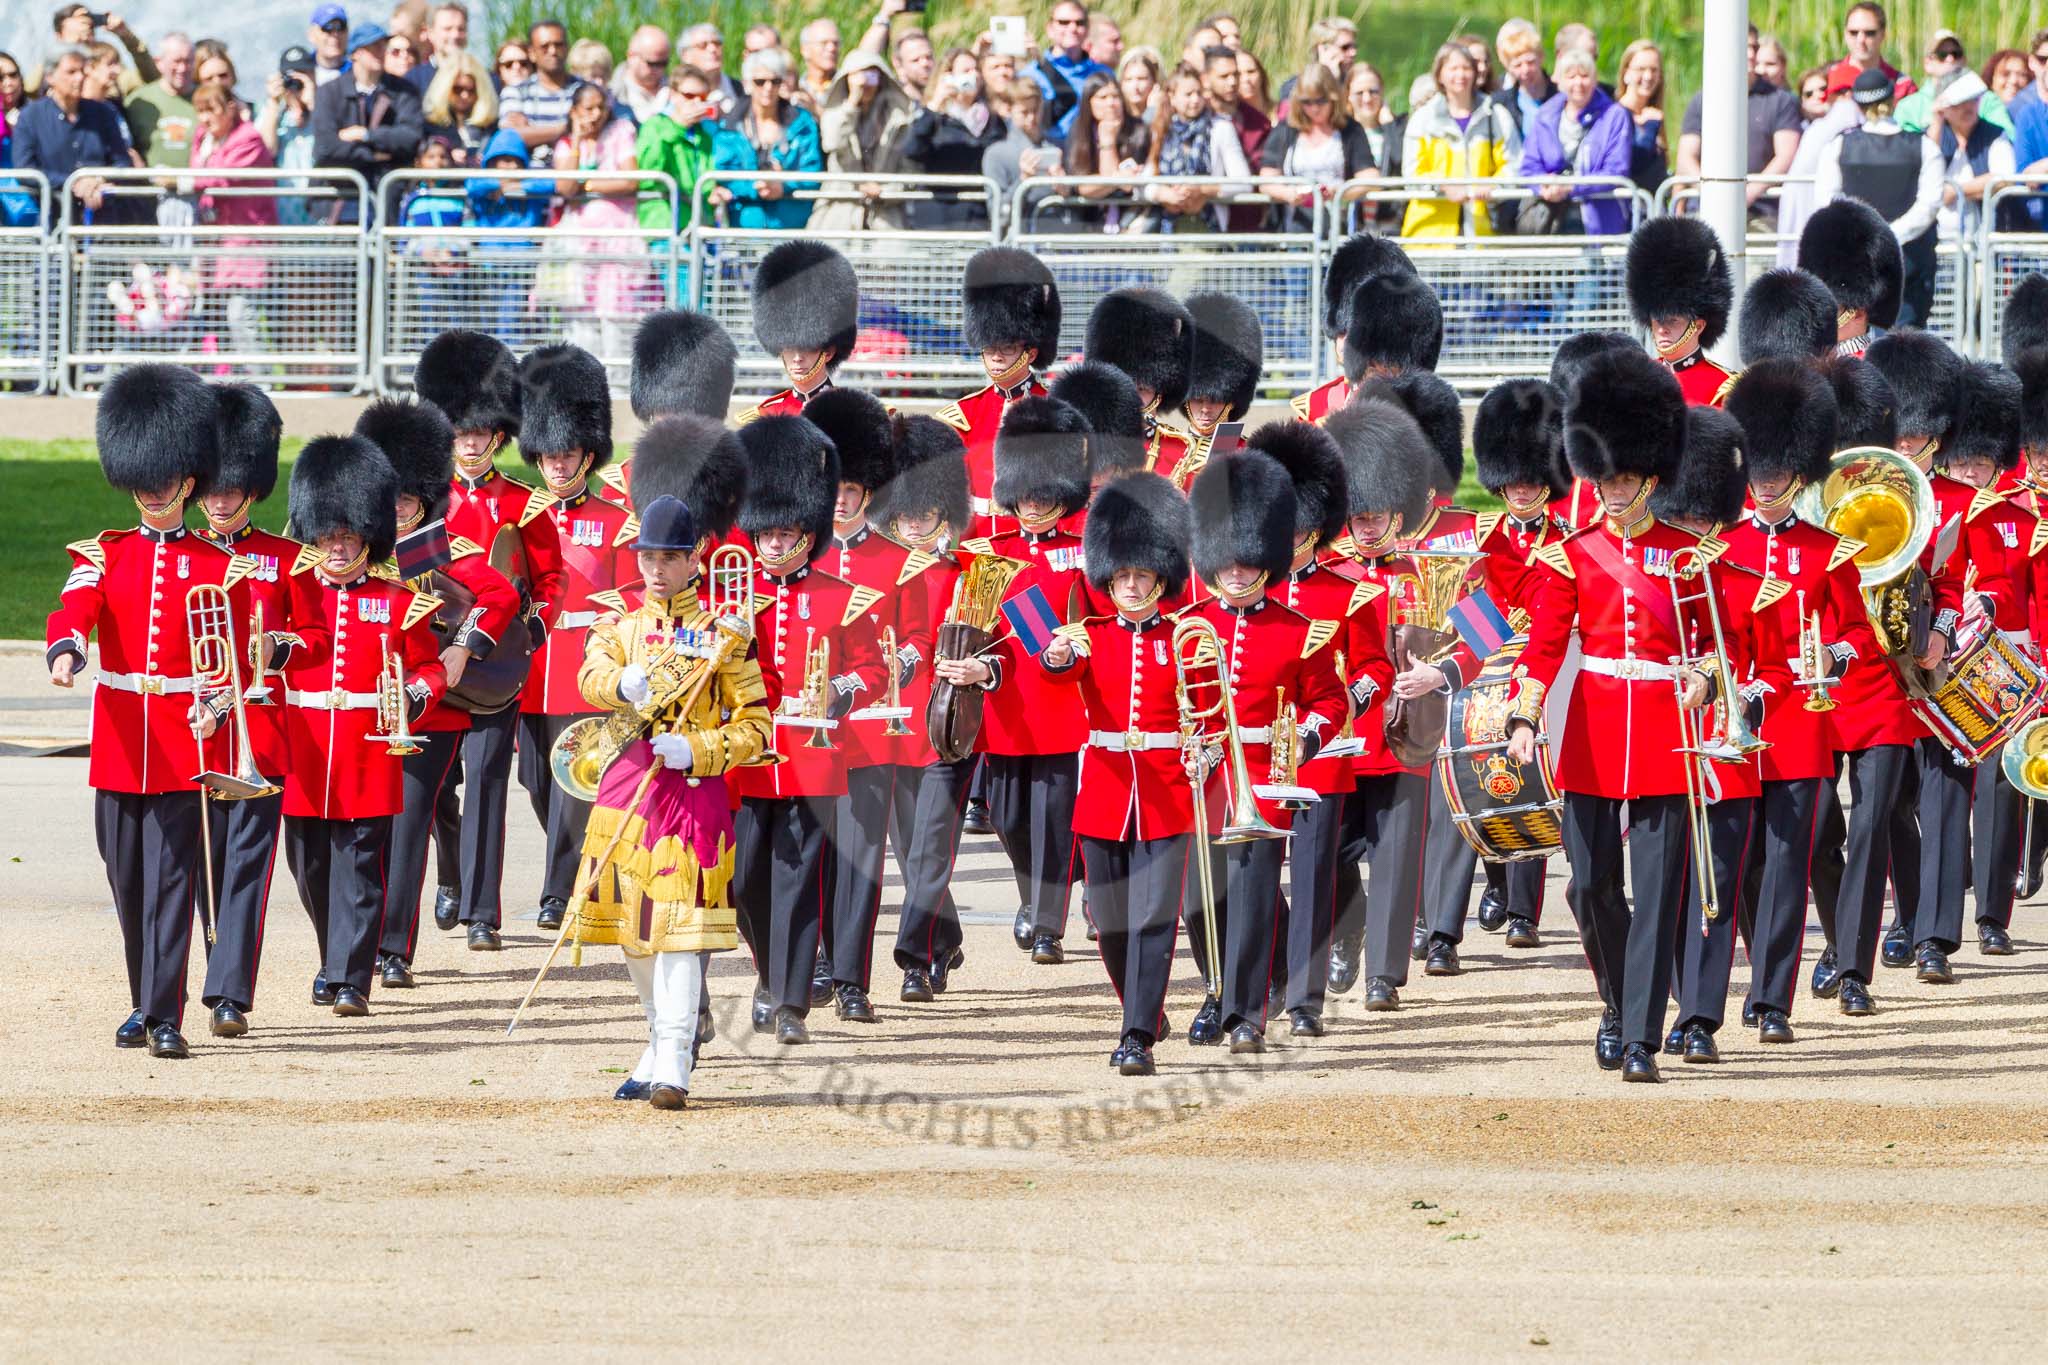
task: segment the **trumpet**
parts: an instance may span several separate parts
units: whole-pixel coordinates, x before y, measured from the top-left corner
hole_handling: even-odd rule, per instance
[[[1301,754],[1299,725],[1293,707],[1289,705],[1284,687],[1276,689],[1275,717],[1269,733],[1269,768],[1267,785],[1255,791],[1289,810],[1305,810],[1318,803],[1320,798],[1298,784],[1298,776]]]
[[[803,747],[811,749],[830,749],[835,748],[827,732],[835,724],[828,716],[831,691],[829,639],[817,638],[815,631],[808,631],[799,714],[803,723],[811,727],[813,732]]]
[[[885,628],[882,636],[884,663],[887,674],[887,686],[885,696],[885,709],[893,713],[883,728],[883,735],[891,737],[908,737],[913,733],[904,721],[908,712],[901,702],[900,666],[898,660],[898,639],[894,625]]]
[[[186,600],[188,638],[195,675],[195,695],[226,691],[230,700],[230,771],[225,773],[207,770],[203,745],[201,752],[201,771],[196,779],[214,799],[225,801],[249,799],[277,794],[282,788],[256,770],[238,664],[231,603],[226,590],[218,585],[202,584],[189,589]],[[260,650],[260,634],[251,653]],[[256,620],[260,627],[260,606]]]
[[[1837,704],[1832,698],[1831,689],[1835,685],[1829,675],[1829,657],[1822,642],[1820,613],[1816,611],[1810,616],[1804,611],[1803,589],[1797,599],[1801,627],[1800,634],[1800,663],[1805,676],[1794,680],[1797,685],[1808,688],[1810,693],[1802,708],[1811,713],[1823,713],[1834,710]]]
[[[382,638],[383,656],[378,679],[376,708],[378,731],[364,736],[367,741],[386,744],[386,753],[395,756],[404,756],[419,752],[421,745],[409,729],[409,703],[402,659],[393,651],[390,636]]]
[[[262,604],[258,601],[253,607],[249,653],[252,681],[244,696],[247,701],[264,702],[270,699],[270,689],[267,682],[267,662],[265,646],[264,618]]]

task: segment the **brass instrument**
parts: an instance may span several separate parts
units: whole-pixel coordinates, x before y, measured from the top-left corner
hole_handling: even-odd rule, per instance
[[[2001,759],[2001,770],[2008,781],[2030,800],[2048,799],[2048,716],[2031,720],[2005,742]]]
[[[1448,627],[1448,612],[1470,592],[1469,580],[1484,558],[1482,552],[1454,550],[1406,552],[1418,572],[1398,572],[1389,581],[1389,652],[1397,675],[1416,663],[1435,664],[1450,656],[1458,639]],[[1438,693],[1412,699],[1390,697],[1384,711],[1384,727],[1389,747],[1402,764],[1415,765],[1432,761],[1438,752],[1448,718],[1449,698]],[[1402,587],[1403,582],[1415,585],[1412,593]]]
[[[1273,801],[1286,810],[1305,810],[1318,803],[1321,797],[1299,785],[1298,778],[1301,751],[1299,725],[1292,706],[1287,701],[1285,688],[1277,688],[1275,716],[1269,732],[1269,767],[1267,784],[1256,790],[1256,794]]]
[[[830,659],[830,639],[818,638],[813,630],[807,632],[804,672],[796,723],[807,726],[814,731],[803,747],[813,749],[831,749],[835,747],[827,732],[837,724],[828,715],[831,698]]]
[[[1184,746],[1207,740],[1201,732],[1204,721],[1218,719],[1222,728],[1227,825],[1212,840],[1223,845],[1290,836],[1288,831],[1276,828],[1260,815],[1241,740],[1233,696],[1222,668],[1222,643],[1213,626],[1201,617],[1191,617],[1177,622],[1170,638],[1176,673],[1176,688]],[[1205,705],[1199,700],[1203,690],[1213,690],[1216,696]],[[1197,807],[1201,807],[1201,787],[1197,785]]]
[[[262,603],[256,602],[253,607],[249,653],[252,683],[244,693],[245,700],[260,703],[268,701],[271,694],[267,679],[267,652],[265,648],[264,616]]]
[[[883,704],[854,711],[847,718],[854,720],[882,719],[886,721],[881,733],[888,737],[908,737],[913,733],[904,722],[910,714],[910,709],[902,705],[900,676],[899,645],[895,627],[891,625],[882,629],[881,646],[887,681]]]
[[[1015,578],[1028,566],[1025,562],[987,553],[972,557],[956,582],[953,599],[935,635],[934,661],[972,658],[988,647],[1001,616],[1001,606]],[[985,693],[978,687],[959,687],[935,677],[926,708],[926,732],[939,761],[956,762],[971,754],[981,726]]]
[[[225,589],[218,585],[200,583],[188,591],[186,601],[188,639],[195,676],[195,701],[205,693],[226,691],[230,701],[229,733],[230,773],[208,771],[202,744],[200,772],[196,779],[214,800],[233,801],[274,795],[283,789],[256,770],[248,724],[245,697],[240,681],[231,602]],[[260,650],[260,634],[255,647]]]
[[[1831,691],[1834,684],[1830,677],[1830,658],[1822,643],[1821,620],[1818,610],[1809,616],[1804,609],[1804,595],[1801,589],[1797,601],[1800,623],[1800,666],[1805,676],[1793,679],[1796,685],[1807,688],[1811,691],[1802,709],[1812,713],[1823,713],[1834,710],[1837,704],[1832,698]]]
[[[385,635],[382,639],[383,656],[377,687],[377,731],[364,736],[369,741],[386,743],[386,753],[395,756],[404,756],[419,752],[422,747],[409,728],[409,706],[402,660],[393,650],[390,637]]]
[[[649,678],[650,692],[646,702],[605,715],[583,717],[566,728],[553,745],[549,758],[553,780],[569,795],[584,802],[594,801],[603,772],[619,754],[715,666],[679,647],[673,634],[661,650],[642,665]],[[716,623],[719,645],[729,651],[750,638],[755,567],[751,552],[739,545],[724,545],[710,552],[705,571],[710,590],[710,613]]]
[[[1856,556],[1862,591],[1877,640],[1911,690],[1925,690],[1926,679],[1912,660],[1925,650],[1930,608],[1928,585],[1918,562],[1937,532],[1938,511],[1929,479],[1909,458],[1880,447],[1858,447],[1836,453],[1826,480],[1803,487],[1793,501],[1794,512],[1809,523],[1863,544]]]

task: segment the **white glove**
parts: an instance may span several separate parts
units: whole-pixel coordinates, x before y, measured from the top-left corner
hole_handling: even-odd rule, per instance
[[[619,676],[618,685],[621,697],[630,704],[637,705],[645,702],[651,694],[651,685],[647,674],[643,668],[636,664],[627,666]]]
[[[675,771],[688,771],[693,763],[692,751],[686,736],[672,733],[665,733],[653,737],[650,742],[655,755],[661,759],[666,767]]]

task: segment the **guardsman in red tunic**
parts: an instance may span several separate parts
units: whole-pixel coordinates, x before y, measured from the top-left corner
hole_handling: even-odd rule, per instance
[[[1486,583],[1500,612],[1525,622],[1533,610],[1540,579],[1528,563],[1536,547],[1560,539],[1564,530],[1549,516],[1546,504],[1566,492],[1562,447],[1562,397],[1553,386],[1541,380],[1510,380],[1497,385],[1484,396],[1475,416],[1472,440],[1480,483],[1505,503],[1506,512],[1481,514],[1473,519],[1473,544],[1487,558]],[[1432,965],[1456,965],[1477,854],[1455,828],[1439,783],[1432,784],[1429,865],[1423,880]],[[1482,927],[1496,932],[1504,927],[1509,948],[1537,948],[1546,860],[1527,859],[1508,863],[1487,862],[1478,916]],[[1461,644],[1449,662],[1446,685],[1454,674],[1460,687],[1475,679],[1486,662]]]
[[[736,426],[770,415],[803,415],[809,403],[832,388],[835,372],[854,350],[858,332],[859,284],[853,266],[835,249],[819,241],[795,239],[780,243],[763,257],[751,285],[754,334],[763,351],[778,361],[790,384],[736,417]]]
[[[950,763],[938,757],[919,718],[926,716],[935,677],[936,634],[956,595],[964,562],[947,550],[957,529],[970,522],[964,447],[953,429],[928,417],[902,417],[896,421],[895,472],[872,515],[890,536],[913,550],[907,578],[898,588],[898,658],[888,664],[903,670],[902,703],[912,711],[911,734],[891,740],[896,770],[888,823],[904,885],[893,961],[905,974],[900,998],[908,1002],[926,1001],[945,988],[949,971],[962,960],[959,912],[949,891],[971,777],[979,759],[975,753]],[[969,660],[967,669],[948,664],[948,681],[963,685],[968,674],[980,679],[982,667]]]
[[[1059,358],[1060,297],[1050,270],[1033,254],[1014,247],[988,247],[968,259],[963,282],[964,335],[968,346],[978,353],[991,383],[933,414],[960,432],[966,446],[976,537],[993,533],[991,497],[995,479],[994,444],[1004,413],[1011,404],[1026,396],[1044,396],[1046,387],[1033,371],[1047,368]]]
[[[1218,462],[1195,478],[1189,497],[1194,514],[1193,566],[1213,594],[1175,614],[1175,623],[1204,620],[1214,632],[1221,653],[1208,667],[1232,695],[1237,734],[1259,816],[1274,835],[1242,843],[1193,849],[1190,856],[1211,858],[1221,965],[1208,962],[1200,894],[1190,897],[1185,912],[1198,969],[1223,985],[1222,997],[1205,999],[1189,1042],[1213,1042],[1227,1034],[1232,1054],[1263,1052],[1281,893],[1281,874],[1294,813],[1285,802],[1306,798],[1295,767],[1275,770],[1272,738],[1282,720],[1295,728],[1298,760],[1311,761],[1327,736],[1339,729],[1349,708],[1334,656],[1341,620],[1313,620],[1276,601],[1268,586],[1285,580],[1293,563],[1297,533],[1293,483],[1286,468],[1263,452],[1248,450]],[[1226,804],[1227,773],[1211,778],[1212,838],[1246,794],[1232,792]],[[1206,723],[1207,737],[1227,741],[1218,718]]]
[[[366,438],[329,436],[310,441],[297,458],[291,482],[291,524],[310,542],[293,571],[313,576],[322,587],[322,615],[330,643],[323,657],[291,661],[285,669],[292,759],[285,781],[285,842],[289,864],[315,929],[336,1016],[365,1016],[379,947],[391,825],[403,802],[403,765],[390,737],[416,724],[445,691],[445,674],[430,625],[438,600],[371,572],[395,551],[398,478],[382,452]],[[403,672],[402,688],[388,672],[395,663]]]
[[[753,1027],[788,1045],[810,1041],[806,1024],[821,926],[831,904],[830,845],[834,802],[846,791],[845,753],[835,736],[848,713],[883,696],[885,681],[870,610],[879,595],[822,572],[814,564],[829,552],[839,478],[837,454],[828,438],[803,417],[761,418],[740,430],[749,476],[738,525],[751,537],[757,559],[755,641],[769,702],[776,715],[774,748],[781,761],[745,768],[735,775],[737,860],[734,880],[742,933],[753,951],[757,972]]]
[[[915,778],[898,770],[896,740],[884,734],[887,719],[863,717],[857,710],[834,734],[846,766],[846,792],[835,801],[833,899],[814,978],[813,1004],[831,999],[839,1019],[867,1023],[875,1018],[869,994],[873,936],[881,906],[892,791],[897,781]],[[870,517],[895,473],[895,433],[888,409],[872,395],[856,389],[837,389],[821,395],[805,414],[834,444],[840,461],[831,541],[815,568],[874,595],[866,616],[878,642],[893,635],[897,659],[887,664],[903,672],[917,615],[904,615],[913,582],[932,557],[919,555],[914,566],[910,549],[887,536]],[[886,699],[878,694],[861,708],[880,707]],[[922,731],[921,710],[906,722]]]
[[[1162,478],[1141,472],[1116,480],[1099,492],[1088,517],[1083,551],[1089,580],[1114,604],[1114,614],[1063,627],[1037,660],[1047,675],[1079,691],[1088,727],[1074,820],[1104,965],[1122,1004],[1121,1039],[1110,1060],[1123,1075],[1154,1074],[1153,1048],[1168,1025],[1164,1010],[1188,866],[1194,792],[1181,730],[1170,619],[1159,610],[1160,600],[1184,592],[1189,571],[1191,516],[1187,501]]]
[[[446,521],[449,533],[475,543],[491,556],[502,533],[517,536],[521,565],[513,577],[525,600],[521,625],[533,650],[537,650],[561,609],[564,590],[562,549],[554,521],[546,515],[553,496],[501,476],[492,463],[498,448],[520,430],[519,370],[510,352],[495,339],[475,332],[449,331],[440,335],[424,349],[414,375],[418,394],[444,411],[455,431],[455,476]],[[504,829],[519,712],[514,706],[492,714],[473,713],[462,745],[458,777],[451,775],[436,813],[436,839],[445,845],[459,840],[461,884],[455,918],[444,922],[443,907],[437,896],[436,923],[446,929],[463,922],[471,950],[494,951],[500,947]],[[463,784],[458,825],[449,804],[457,780]]]
[[[1039,964],[1052,965],[1065,961],[1063,944],[1073,883],[1078,873],[1073,825],[1077,778],[1087,727],[1078,693],[1046,676],[1014,631],[1002,629],[984,657],[1000,682],[987,682],[980,738],[991,822],[1011,865],[1019,899],[1012,939]],[[1018,529],[987,540],[971,540],[961,547],[971,554],[994,554],[1030,565],[1012,580],[1005,601],[1016,601],[1036,587],[1060,621],[1076,623],[1101,609],[1093,605],[1083,566],[1081,536],[1062,527],[1066,518],[1084,509],[1088,499],[1088,423],[1079,411],[1054,397],[1026,399],[1013,406],[999,434],[995,503]]]
[[[1711,227],[1697,217],[1660,217],[1646,222],[1630,239],[1626,264],[1626,292],[1635,323],[1646,330],[1658,360],[1673,370],[1688,405],[1721,406],[1732,375],[1705,354],[1724,333],[1733,296],[1732,275],[1725,251]]]
[[[1901,710],[1905,704],[1870,630],[1854,556],[1861,546],[1796,518],[1791,503],[1804,486],[1825,481],[1838,438],[1838,407],[1828,380],[1800,360],[1784,357],[1755,361],[1734,383],[1724,409],[1743,425],[1751,511],[1718,534],[1730,547],[1723,560],[1760,576],[1754,609],[1762,716],[1758,733],[1772,746],[1761,754],[1762,778],[1756,843],[1746,868],[1742,901],[1754,911],[1748,938],[1752,968],[1748,1008],[1766,1045],[1793,1042],[1789,1019],[1798,980],[1817,815],[1823,787],[1835,784],[1835,719],[1844,713],[1851,670],[1872,674]],[[1832,712],[1809,709],[1821,680],[1831,681]],[[1806,658],[1801,651],[1817,643],[1817,658]]]
[[[636,330],[629,383],[631,409],[646,429],[669,416],[697,416],[723,423],[730,408],[737,362],[736,346],[723,326],[708,316],[686,310],[660,310],[645,316]],[[600,473],[600,495],[623,506],[632,506],[627,492],[629,459],[609,464]]]
[[[1837,317],[1835,355],[1859,356],[1896,325],[1902,302],[1903,260],[1898,241],[1888,222],[1868,204],[1857,199],[1841,198],[1814,211],[1800,237],[1797,265],[1820,279],[1834,295]]]
[[[488,563],[479,545],[449,533],[445,521],[453,472],[452,428],[437,406],[417,401],[386,399],[369,404],[359,418],[354,432],[380,449],[397,475],[395,573],[408,589],[440,600],[433,625],[446,684],[459,686],[472,659],[485,656],[515,628],[521,600],[509,581]],[[436,800],[445,787],[469,728],[469,712],[446,702],[431,709],[414,728],[418,750],[402,757],[404,799],[391,828],[378,967],[382,987],[407,989],[414,984],[410,966],[417,950],[420,903]],[[436,590],[447,584],[473,601],[461,612]],[[333,985],[316,978],[315,1002],[332,1004]]]
[[[1580,332],[1566,338],[1554,354],[1548,377],[1561,402],[1568,401],[1579,376],[1592,359],[1610,350],[1641,351],[1641,344],[1625,332]],[[1572,476],[1568,468],[1561,472],[1569,487],[1549,504],[1551,518],[1569,533],[1596,524],[1602,516],[1599,498],[1589,485]]]
[[[1083,356],[1089,362],[1111,365],[1131,378],[1141,401],[1144,468],[1185,489],[1192,474],[1181,469],[1194,445],[1189,434],[1160,420],[1163,414],[1175,412],[1186,399],[1193,354],[1193,319],[1179,301],[1158,288],[1135,287],[1113,290],[1098,301],[1087,322]]]
[[[260,633],[269,636],[260,681],[247,656],[240,660],[251,758],[256,772],[278,784],[289,766],[283,686],[272,680],[294,652],[324,649],[317,588],[308,577],[291,572],[303,547],[295,540],[254,527],[250,513],[275,490],[281,420],[268,395],[248,384],[229,384],[215,390],[220,413],[218,458],[206,493],[198,501],[207,523],[197,534],[253,564],[244,584],[251,599],[251,616],[237,624],[239,641]],[[281,785],[273,793],[215,805],[210,823],[213,884],[218,896],[214,946],[208,957],[203,1001],[211,1010],[209,1030],[216,1037],[245,1035],[259,967],[269,890],[276,858],[283,798]]]
[[[553,501],[543,514],[554,526],[563,561],[562,607],[532,660],[519,705],[518,775],[546,838],[537,924],[544,931],[559,929],[575,882],[590,809],[554,782],[549,759],[556,739],[577,719],[594,712],[577,685],[589,627],[612,606],[612,594],[638,583],[635,532],[626,509],[592,495],[591,477],[610,463],[613,451],[609,381],[603,363],[579,346],[554,344],[534,351],[521,364],[522,414],[520,456],[535,467]]]
[[[219,770],[227,758],[225,735],[207,745],[203,765],[199,733],[212,733],[227,716],[225,692],[200,696],[187,631],[187,595],[195,585],[226,586],[236,623],[248,621],[249,599],[241,584],[254,565],[186,532],[183,516],[190,496],[204,491],[217,440],[215,394],[190,372],[159,364],[125,368],[106,386],[95,418],[100,464],[110,484],[133,495],[141,518],[137,530],[109,531],[67,547],[73,564],[45,635],[52,684],[72,688],[96,634],[99,648],[88,780],[94,792],[97,839],[121,925],[133,1012],[115,1033],[116,1047],[147,1047],[152,1057],[183,1058],[189,1054],[181,1029],[193,904],[204,892],[198,860],[202,849],[199,770]]]
[[[1336,919],[1330,957],[1330,990],[1341,993],[1366,973],[1365,1007],[1379,1012],[1398,1008],[1398,988],[1406,982],[1414,929],[1419,919],[1427,833],[1428,764],[1405,766],[1388,745],[1386,730],[1394,669],[1383,635],[1380,652],[1364,659],[1365,672],[1347,657],[1353,733],[1364,746],[1353,762],[1354,784],[1344,803],[1334,895]],[[1398,547],[1415,528],[1442,514],[1433,504],[1438,462],[1420,428],[1402,407],[1380,398],[1361,395],[1323,424],[1343,457],[1346,472],[1348,533],[1331,568],[1356,586],[1357,611],[1374,610],[1388,635],[1401,613],[1413,607],[1417,567]],[[1369,863],[1369,890],[1359,877],[1360,865]]]
[[[1181,408],[1189,423],[1190,450],[1173,472],[1172,481],[1184,491],[1211,457],[1219,426],[1227,422],[1242,422],[1256,396],[1263,365],[1263,331],[1256,312],[1235,295],[1205,291],[1190,295],[1184,303],[1191,321],[1194,343],[1187,392]]]
[[[1267,586],[1268,599],[1312,622],[1333,622],[1336,628],[1325,647],[1329,667],[1345,688],[1372,678],[1371,690],[1383,691],[1392,669],[1385,656],[1385,624],[1375,601],[1381,592],[1320,562],[1320,557],[1344,535],[1349,507],[1343,454],[1325,431],[1309,422],[1290,420],[1265,425],[1251,435],[1248,447],[1275,460],[1288,472],[1294,490],[1295,518],[1288,572]],[[1281,898],[1283,954],[1275,966],[1293,1037],[1321,1037],[1333,925],[1339,844],[1345,801],[1357,785],[1353,756],[1318,756],[1298,764],[1297,782],[1321,799],[1294,814],[1290,844],[1288,894]],[[1349,695],[1338,698],[1325,744],[1349,734],[1352,705]]]
[[[1063,370],[1053,381],[1048,396],[1076,410],[1088,425],[1088,475],[1091,494],[1125,474],[1144,471],[1146,459],[1143,402],[1133,381],[1122,370],[1103,362],[1081,361]],[[1087,515],[1085,506],[1062,519],[1061,529],[1080,537]],[[1006,518],[996,521],[998,532],[1014,529]],[[1172,611],[1177,604],[1168,604],[1165,609]],[[1104,602],[1093,608],[1099,614]]]
[[[715,418],[686,414],[659,418],[636,440],[634,457],[627,467],[631,472],[631,505],[636,513],[659,497],[667,495],[685,503],[704,541],[700,562],[714,547],[735,540],[734,526],[747,483],[747,455],[737,433]],[[600,603],[623,613],[639,607],[643,595],[637,584],[620,588],[617,599],[599,598]],[[701,574],[697,581],[701,598],[710,606],[709,584]]]
[[[1804,269],[1780,268],[1763,272],[1746,288],[1738,326],[1738,349],[1746,365],[1774,357],[1824,362],[1834,356],[1837,312],[1833,295],[1824,283]]]
[[[2048,429],[2048,276],[2033,273],[2022,280],[2007,303],[2002,335],[2006,358],[2022,382],[2022,464],[2013,479],[2016,501],[2042,521],[2048,521]],[[2021,841],[2032,856],[2020,872],[2019,899],[2030,899],[2039,891],[2044,860],[2048,860],[2048,806],[2037,802],[2027,805],[2030,828]],[[2039,583],[2036,601],[2036,644],[2048,641],[2048,583]],[[2048,566],[2048,557],[2037,554],[2036,565]]]
[[[1324,273],[1321,318],[1324,335],[1336,350],[1339,367],[1349,370],[1343,347],[1352,326],[1354,297],[1360,284],[1373,277],[1388,274],[1416,275],[1413,264],[1393,239],[1369,233],[1354,234],[1334,251]],[[1353,390],[1348,376],[1342,373],[1316,388],[1291,399],[1295,418],[1319,424],[1344,405]]]
[[[1646,505],[1659,483],[1673,477],[1683,447],[1686,409],[1676,379],[1640,350],[1605,352],[1587,363],[1564,412],[1565,450],[1575,475],[1596,483],[1609,517],[1602,524],[1535,551],[1549,575],[1540,592],[1506,735],[1511,760],[1539,762],[1535,741],[1547,689],[1557,679],[1575,625],[1584,653],[1556,748],[1556,783],[1563,793],[1564,846],[1574,884],[1569,898],[1604,1009],[1595,1047],[1598,1063],[1635,1081],[1658,1081],[1657,1059],[1681,922],[1689,849],[1686,755],[1681,754],[1679,707],[1705,708],[1714,698],[1707,673],[1674,665],[1696,620],[1681,621],[1673,610],[1668,573],[1676,554],[1698,550],[1698,537],[1658,522]],[[1633,911],[1621,877],[1623,808],[1627,808]]]

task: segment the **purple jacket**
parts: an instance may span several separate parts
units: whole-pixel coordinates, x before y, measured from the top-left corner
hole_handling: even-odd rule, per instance
[[[1591,99],[1577,117],[1584,130],[1575,165],[1564,153],[1559,131],[1567,99],[1561,91],[1545,102],[1531,121],[1524,140],[1520,173],[1525,176],[1556,175],[1614,176],[1627,180],[1630,171],[1633,118],[1627,109],[1596,86]],[[1586,233],[1596,235],[1624,234],[1629,230],[1630,208],[1627,198],[1615,198],[1613,187],[1588,187],[1572,191],[1580,200]]]

